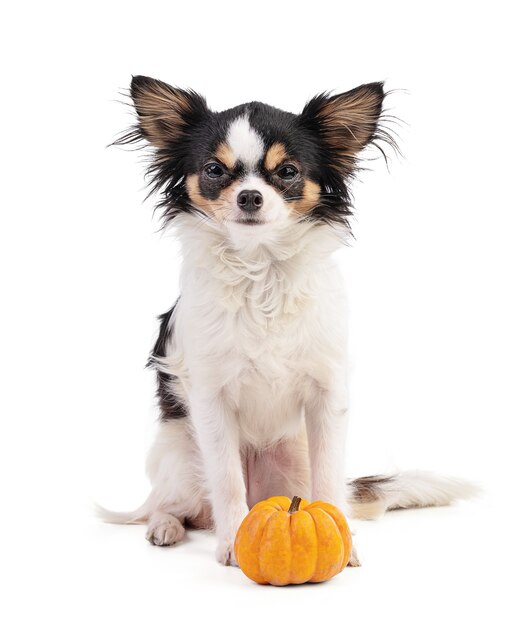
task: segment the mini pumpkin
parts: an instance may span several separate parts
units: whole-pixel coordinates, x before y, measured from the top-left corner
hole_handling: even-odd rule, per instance
[[[339,509],[329,503],[317,501],[311,503],[296,496],[291,500],[284,496],[275,496],[254,505],[239,527],[234,546],[237,561],[242,571],[252,580],[261,584],[283,585],[325,581],[333,577],[344,569],[350,559],[352,547],[351,535],[346,519]]]

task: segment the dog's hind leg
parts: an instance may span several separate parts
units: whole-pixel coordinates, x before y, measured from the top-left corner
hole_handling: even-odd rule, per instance
[[[138,510],[128,513],[116,513],[98,507],[97,514],[105,521],[113,523],[136,524],[147,523],[148,527],[146,537],[153,545],[164,546],[174,544],[182,540],[185,534],[184,526],[186,522],[191,526],[204,528],[212,525],[205,489],[205,483],[199,451],[194,439],[191,425],[187,417],[184,417],[161,422],[159,431],[147,458],[147,472],[152,485],[152,491],[144,504]]]
[[[208,508],[206,500],[205,483],[199,451],[194,439],[191,425],[188,418],[179,418],[162,422],[158,434],[147,459],[147,472],[153,487],[150,498],[152,505],[147,521],[148,527],[146,538],[152,543],[160,546],[171,545],[181,540],[185,536],[184,525],[187,521],[192,525],[204,527]]]
[[[169,513],[162,511],[156,511],[149,516],[146,539],[154,545],[159,546],[170,546],[182,540],[185,534],[185,530],[183,525],[179,519]]]

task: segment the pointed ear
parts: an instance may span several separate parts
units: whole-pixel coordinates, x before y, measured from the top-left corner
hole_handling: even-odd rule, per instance
[[[320,138],[323,147],[329,155],[328,162],[343,175],[351,175],[356,167],[356,157],[360,151],[378,136],[378,123],[382,110],[382,104],[385,96],[383,87],[383,83],[378,82],[363,85],[342,94],[336,95],[321,94],[315,97],[307,103],[300,117],[303,125]]]
[[[135,140],[143,137],[153,145],[158,148],[164,149],[169,148],[191,128],[206,117],[208,110],[205,99],[194,91],[175,88],[161,81],[143,76],[133,76],[130,92],[138,118],[138,125],[134,132]]]

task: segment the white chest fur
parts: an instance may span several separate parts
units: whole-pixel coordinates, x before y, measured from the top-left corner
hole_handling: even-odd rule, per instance
[[[181,229],[183,252],[182,292],[173,322],[174,330],[167,357],[164,361],[165,369],[178,377],[177,392],[186,399],[191,390],[202,392],[209,396],[220,395],[235,409],[243,441],[257,445],[268,444],[298,431],[302,421],[302,407],[307,398],[317,387],[328,388],[342,372],[345,358],[346,312],[342,284],[331,255],[341,242],[340,234],[328,226],[293,225],[275,240],[239,251],[231,248],[219,234],[209,230],[189,234],[186,226]]]

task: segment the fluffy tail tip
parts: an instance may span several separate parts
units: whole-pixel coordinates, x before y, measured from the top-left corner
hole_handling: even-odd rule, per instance
[[[447,505],[460,500],[467,500],[479,496],[482,492],[481,487],[476,483],[456,477],[439,475],[432,472],[420,471],[405,471],[396,476],[395,485],[398,496],[395,508],[406,508],[406,506],[436,506]]]
[[[109,510],[96,503],[93,503],[93,515],[105,523],[120,524],[137,524],[142,523],[145,519],[144,512],[140,509],[128,512],[118,512]]]
[[[350,482],[351,496],[351,504],[354,516],[364,519],[373,519],[388,510],[407,508],[449,505],[455,501],[471,499],[481,494],[482,490],[480,486],[472,482],[454,477],[437,475],[431,472],[421,471],[406,471],[391,475],[369,476],[356,479]]]

